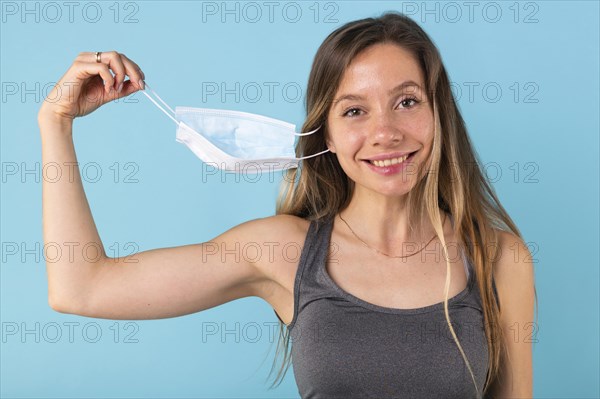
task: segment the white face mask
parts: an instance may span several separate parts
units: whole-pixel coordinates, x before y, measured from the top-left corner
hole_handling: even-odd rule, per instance
[[[176,141],[184,144],[201,160],[222,170],[251,173],[264,171],[269,172],[298,167],[299,161],[326,153],[329,149],[296,159],[294,149],[295,137],[313,134],[321,128],[305,133],[296,133],[294,124],[260,115],[237,111],[184,107],[171,108],[145,83],[146,90],[140,91],[145,95],[162,111],[177,124]],[[166,110],[148,94],[148,89],[170,112]]]

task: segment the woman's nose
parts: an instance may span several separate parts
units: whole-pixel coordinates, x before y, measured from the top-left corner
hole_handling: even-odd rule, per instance
[[[404,136],[398,125],[398,121],[389,113],[385,112],[374,116],[371,120],[368,129],[369,141],[371,145],[375,146],[390,147],[400,143]]]

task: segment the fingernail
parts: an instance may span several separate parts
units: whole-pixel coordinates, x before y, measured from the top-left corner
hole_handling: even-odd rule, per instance
[[[123,87],[123,81],[119,86],[117,90],[118,93],[120,93]]]
[[[139,80],[138,83],[138,85],[142,88],[140,89],[145,89],[145,86],[143,80]]]

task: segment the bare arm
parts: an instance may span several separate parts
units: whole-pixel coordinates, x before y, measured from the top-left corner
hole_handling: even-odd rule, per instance
[[[143,78],[143,74],[136,65],[124,56],[113,52],[102,54],[103,63],[96,63],[94,53],[81,53],[57,83],[47,98],[42,105],[38,114],[42,149],[42,170],[51,170],[45,166],[51,165],[53,169],[58,168],[60,177],[56,179],[42,178],[42,192],[43,234],[45,246],[49,244],[61,247],[61,259],[47,263],[49,302],[53,308],[59,303],[70,303],[75,298],[81,296],[85,286],[82,282],[89,280],[99,263],[106,255],[99,236],[83,189],[78,167],[74,166],[77,161],[72,137],[73,123],[74,119],[88,114],[107,102],[128,95],[140,89],[139,80]],[[82,249],[85,245],[96,248],[100,256],[86,257]],[[131,80],[124,81],[127,74]]]
[[[500,371],[500,377],[490,389],[490,397],[495,399],[508,398],[533,398],[533,376],[532,343],[536,338],[538,330],[534,322],[534,270],[530,252],[522,241],[511,234],[501,232],[500,237],[501,257],[494,266],[494,277],[497,287],[501,310],[500,319],[501,327],[504,333],[509,359],[505,357],[501,360],[503,367]]]
[[[154,249],[119,258],[105,258],[94,267],[83,283],[85,289],[71,305],[65,303],[62,309],[67,313],[74,313],[88,317],[118,319],[155,319],[173,317],[199,312],[241,298],[251,296],[265,297],[270,280],[255,260],[261,260],[244,252],[242,248],[261,244],[256,238],[256,231],[269,224],[272,218],[249,221],[237,226],[208,242],[169,248]]]
[[[151,250],[120,258],[107,258],[86,198],[79,172],[75,166],[73,175],[62,173],[63,178],[53,181],[44,178],[42,186],[43,228],[44,242],[62,246],[64,255],[71,247],[76,250],[54,262],[47,262],[49,305],[57,311],[101,318],[122,319],[152,319],[178,316],[207,309],[235,299],[253,295],[264,296],[269,288],[269,280],[253,260],[246,259],[241,251],[234,253],[223,251],[244,247],[269,231],[275,218],[261,219],[238,225],[207,243]],[[119,87],[127,74],[132,80],[143,77],[138,67],[118,52],[107,54],[107,64],[95,63],[92,53],[83,53],[57,84],[65,93],[67,85],[76,86],[70,96],[53,103],[44,103],[38,115],[42,145],[42,161],[44,165],[52,162],[61,167],[77,162],[72,136],[73,119],[91,112],[104,103],[140,90],[140,86],[126,80],[121,93],[104,89],[109,86]],[[85,245],[99,249],[99,256],[86,257],[82,249]],[[85,102],[90,98],[101,98],[96,104]],[[116,73],[114,78],[110,75],[109,67]],[[56,94],[52,92],[48,98],[55,98]],[[103,80],[109,85],[104,87]]]
[[[81,296],[85,287],[83,282],[90,279],[94,269],[98,267],[95,261],[103,259],[106,255],[96,228],[82,185],[79,169],[75,166],[69,170],[74,174],[70,177],[64,168],[77,162],[73,141],[71,137],[72,125],[59,120],[41,119],[39,123],[42,143],[42,165],[55,164],[60,170],[60,179],[42,179],[42,217],[44,245],[60,246],[61,257],[47,264],[49,304],[54,308],[60,303],[73,302],[73,298]],[[100,256],[84,257],[83,245],[93,246],[101,251]]]

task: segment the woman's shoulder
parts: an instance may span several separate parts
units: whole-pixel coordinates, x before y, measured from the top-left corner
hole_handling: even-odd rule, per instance
[[[247,249],[250,256],[255,258],[253,262],[261,272],[266,283],[261,286],[259,297],[268,300],[276,301],[280,294],[293,290],[294,278],[300,254],[304,246],[305,239],[311,222],[298,216],[281,214],[252,220],[237,226],[242,232],[244,245],[242,250]],[[297,249],[296,254],[290,247]]]
[[[282,214],[262,218],[254,219],[239,225],[239,228],[245,231],[248,236],[257,239],[261,239],[265,242],[288,242],[291,240],[299,240],[302,242],[307,233],[310,224],[309,220],[294,215]]]
[[[307,231],[310,221],[306,219],[302,218],[298,216],[286,214],[280,214],[263,218],[261,220],[264,226],[275,231],[291,233],[302,233]]]
[[[533,257],[530,248],[531,243],[526,242],[516,234],[512,232],[500,229],[495,229],[497,235],[497,239],[496,243],[497,253],[494,257],[495,268],[505,268],[524,263],[530,263],[533,261]]]
[[[511,231],[495,227],[492,229],[495,235],[495,239],[493,243],[499,252],[499,257],[503,253],[505,254],[512,251],[520,251],[524,253],[528,251],[528,245],[523,239],[513,232]]]

